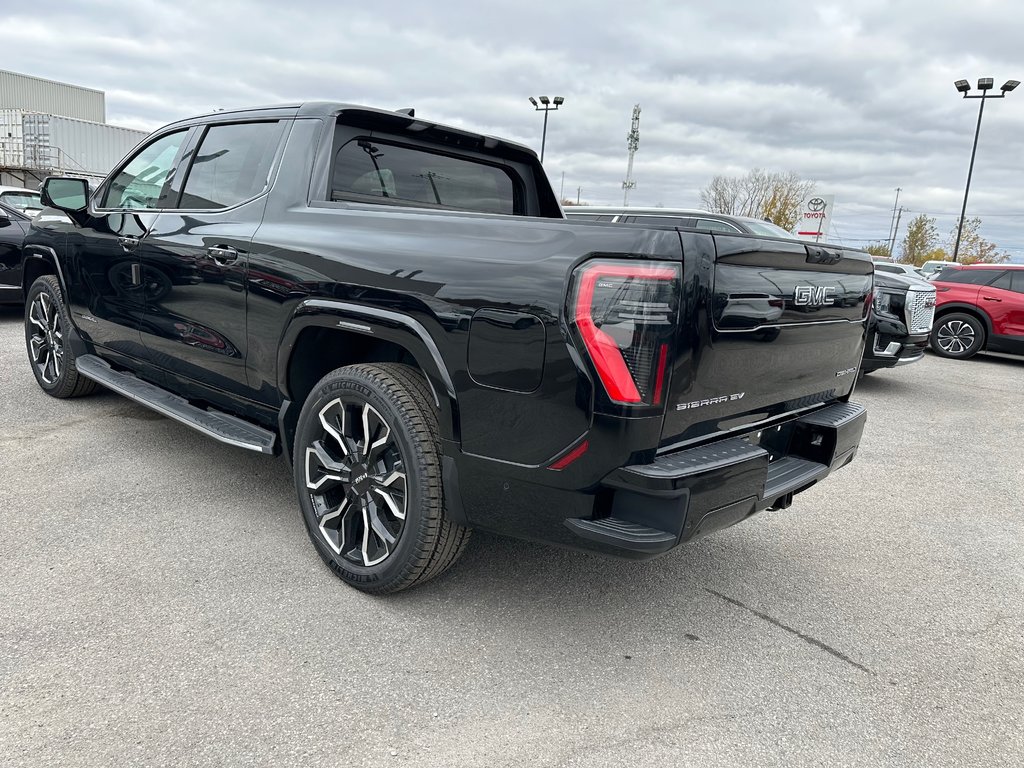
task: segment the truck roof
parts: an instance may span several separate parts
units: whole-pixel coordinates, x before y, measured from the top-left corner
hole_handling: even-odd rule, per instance
[[[419,131],[430,129],[440,129],[449,134],[484,139],[484,146],[489,149],[501,147],[537,156],[535,150],[523,144],[457,127],[434,122],[400,112],[344,102],[312,101],[308,102],[258,106],[211,112],[179,120],[164,128],[214,120],[253,117],[271,117],[330,118],[344,114],[350,120],[389,124],[400,129]]]

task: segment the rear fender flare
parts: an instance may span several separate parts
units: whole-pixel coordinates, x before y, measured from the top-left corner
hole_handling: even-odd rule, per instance
[[[439,423],[442,438],[458,443],[460,439],[458,402],[455,387],[439,349],[425,327],[416,319],[394,311],[340,301],[323,299],[307,299],[299,304],[286,328],[278,348],[277,367],[278,388],[286,400],[292,400],[288,372],[295,346],[302,331],[312,327],[330,328],[389,341],[405,349],[414,359],[425,376],[439,414]]]

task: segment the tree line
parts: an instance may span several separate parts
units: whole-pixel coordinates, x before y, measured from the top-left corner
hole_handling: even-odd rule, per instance
[[[936,225],[936,219],[925,214],[920,214],[908,223],[907,232],[899,244],[897,261],[920,266],[927,261],[951,261],[960,219],[956,221],[944,242]],[[999,251],[998,247],[980,234],[981,222],[980,217],[965,218],[957,261],[964,264],[979,263],[1002,263],[1010,260],[1010,253]],[[889,258],[893,257],[888,243],[880,242],[869,245],[865,250],[874,255]]]
[[[717,175],[700,191],[701,205],[708,212],[767,220],[789,231],[793,231],[798,221],[801,203],[814,192],[815,184],[793,172],[770,172],[757,168],[737,177]],[[910,221],[905,235],[898,245],[898,261],[919,266],[930,260],[951,261],[959,219],[945,240],[941,237],[934,218],[921,214]],[[981,218],[973,217],[965,220],[957,260],[962,263],[1001,263],[1009,260],[1010,256],[980,234]],[[873,255],[892,258],[888,242],[874,242],[864,249]],[[578,205],[572,200],[563,200],[562,205]]]

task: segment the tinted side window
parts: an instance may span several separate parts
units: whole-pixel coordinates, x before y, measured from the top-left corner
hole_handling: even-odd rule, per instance
[[[990,285],[990,287],[1005,290],[1011,290],[1011,274],[1008,272],[1002,272]]]
[[[967,269],[953,268],[944,268],[935,279],[938,282],[956,283],[978,285],[988,285],[998,274],[996,270]]]
[[[880,271],[897,274],[902,274],[903,270],[898,267],[886,264],[875,263],[874,267],[876,271]]]
[[[630,223],[644,224],[655,226],[663,226],[682,227],[693,226],[693,220],[677,216],[647,216],[640,215],[636,216],[626,217]]]
[[[332,171],[331,199],[374,198],[376,202],[393,202],[397,204],[424,204],[430,206],[493,213],[509,214],[520,213],[523,207],[517,200],[517,186],[510,171],[501,167],[436,153],[420,148],[399,146],[365,139],[353,139],[337,150]]]
[[[697,228],[734,234],[740,231],[738,228],[728,223],[717,220],[705,219],[697,219],[696,224]]]
[[[567,214],[567,218],[571,220],[574,219],[578,220],[591,221],[596,221],[600,220],[600,216],[597,214]]]
[[[162,137],[144,147],[121,169],[108,186],[102,207],[140,209],[167,207],[166,188],[175,167],[175,162],[187,134],[186,129]]]
[[[196,153],[185,182],[178,209],[219,209],[229,207],[253,198],[265,191],[269,182],[269,176],[283,128],[282,123],[274,121],[209,126]]]
[[[1014,270],[1010,273],[1012,276],[1012,283],[1011,290],[1018,293],[1024,294],[1024,270]]]

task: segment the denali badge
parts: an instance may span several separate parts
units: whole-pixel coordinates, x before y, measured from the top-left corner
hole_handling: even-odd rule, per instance
[[[853,367],[844,370],[836,371],[836,377],[840,377],[855,373],[856,373],[858,369],[857,367]]]
[[[830,286],[820,286],[798,285],[795,289],[795,304],[799,306],[817,306],[834,305],[834,300],[835,288]]]
[[[735,401],[742,399],[746,393],[742,392],[729,395],[676,404],[676,410],[678,411],[697,408],[709,405],[719,404],[724,402]]]

